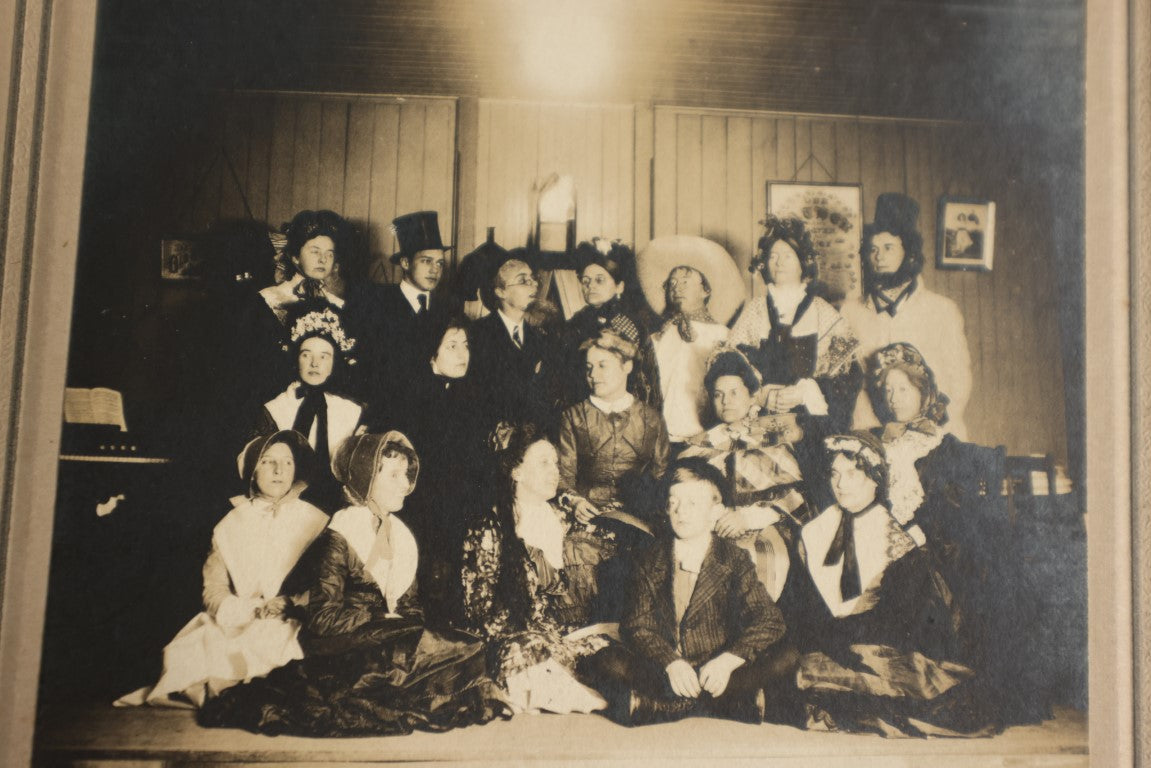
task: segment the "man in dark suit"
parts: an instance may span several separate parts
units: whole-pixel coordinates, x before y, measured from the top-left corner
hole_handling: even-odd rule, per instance
[[[584,671],[602,689],[611,704],[608,715],[630,726],[703,714],[760,723],[766,719],[794,723],[798,720],[794,675],[799,654],[781,642],[786,630],[782,615],[757,578],[754,565],[745,550],[711,532],[726,508],[723,502],[724,477],[703,459],[687,458],[675,463],[666,474],[667,512],[674,536],[658,541],[639,558],[631,585],[632,591],[620,625],[623,647],[609,647],[591,659]]]
[[[403,269],[400,283],[379,286],[373,299],[371,314],[373,349],[367,352],[370,367],[371,391],[368,396],[372,429],[387,430],[396,413],[403,413],[407,400],[404,395],[413,380],[422,381],[422,368],[431,364],[420,358],[430,345],[429,336],[441,320],[453,312],[452,300],[435,291],[443,276],[445,267],[445,252],[451,248],[442,244],[436,211],[421,211],[398,217],[392,221],[401,250],[390,258]]]
[[[553,395],[553,354],[543,333],[527,321],[527,311],[537,297],[538,283],[529,264],[507,254],[500,262],[491,264],[492,276],[480,293],[491,313],[474,324],[472,332],[472,378],[476,383],[489,428],[501,420],[531,421],[553,433],[558,414]]]

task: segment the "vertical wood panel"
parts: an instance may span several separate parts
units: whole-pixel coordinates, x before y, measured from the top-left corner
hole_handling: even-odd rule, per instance
[[[274,106],[270,161],[268,207],[268,221],[275,228],[289,221],[294,212],[293,208],[292,191],[296,105],[295,101],[288,97],[277,97]]]
[[[352,102],[348,112],[346,169],[343,188],[343,215],[368,231],[372,223],[371,198],[371,173],[373,162],[374,132],[374,105],[366,102]]]
[[[797,181],[814,182],[815,161],[812,156],[811,135],[811,120],[805,119],[797,119],[794,123],[794,150],[795,164],[793,172]]]
[[[658,237],[676,233],[677,185],[677,165],[678,125],[676,113],[670,109],[655,109],[654,114],[654,130],[653,143],[654,153],[652,186],[653,192],[653,236]]]
[[[221,158],[221,184],[219,205],[221,218],[247,218],[244,202],[247,196],[246,170],[248,163],[250,140],[250,116],[247,103],[240,97],[234,95],[229,101],[225,119],[223,148],[228,159]]]
[[[340,212],[345,212],[344,185],[347,171],[346,158],[348,135],[348,105],[346,101],[325,100],[321,106],[321,124],[319,162],[317,185],[317,207]]]
[[[317,208],[319,198],[319,175],[321,116],[321,104],[313,101],[303,101],[298,104],[295,136],[293,149],[294,155],[292,182],[292,195],[293,211]]]
[[[755,118],[752,122],[752,204],[754,213],[749,225],[748,239],[751,244],[749,255],[749,263],[757,245],[761,227],[758,222],[765,217],[767,210],[767,182],[779,179],[778,160],[778,122],[771,118]],[[762,278],[749,272],[747,278],[750,296],[761,296],[765,288]]]
[[[654,164],[655,150],[654,111],[647,105],[636,106],[632,120],[634,139],[633,189],[634,193],[632,209],[634,213],[633,219],[634,239],[637,251],[646,246],[652,236],[654,225],[654,212],[656,203],[653,198]]]
[[[726,118],[708,115],[701,119],[701,234],[729,249],[729,239],[727,227],[726,177],[727,173],[727,141]]]
[[[577,189],[584,190],[585,194],[581,197],[580,218],[587,221],[588,229],[580,228],[582,238],[598,235],[607,235],[604,226],[603,197],[603,122],[600,109],[585,107],[579,109],[573,125],[582,126],[582,141],[576,140],[572,145],[583,148],[575,166]]]
[[[697,115],[682,115],[678,117],[676,157],[677,172],[676,183],[676,233],[680,234],[701,235],[701,186],[702,182],[701,151],[701,118]]]
[[[815,182],[830,182],[838,180],[836,146],[834,132],[834,123],[829,120],[811,121],[810,128],[810,146],[813,157],[810,179]]]
[[[470,190],[466,187],[461,192],[465,194],[471,190],[475,197],[475,218],[473,230],[473,242],[477,244],[486,241],[486,227],[496,225],[492,222],[490,201],[491,197],[490,183],[492,140],[492,108],[491,103],[480,99],[477,103],[476,166],[476,178],[474,189]],[[503,233],[497,230],[495,234],[497,242],[502,242]]]
[[[373,279],[380,281],[390,280],[392,272],[389,257],[395,250],[395,237],[389,232],[388,227],[396,212],[396,190],[399,146],[400,108],[393,104],[377,104],[374,110],[374,129],[370,186],[370,235],[371,251],[374,262]]]
[[[636,233],[636,170],[635,157],[636,111],[633,107],[618,109],[614,119],[608,116],[609,124],[617,137],[619,153],[615,163],[620,170],[619,183],[620,191],[617,204],[617,229],[614,235],[634,244],[637,252],[646,242],[646,236],[641,244]]]
[[[792,118],[778,118],[776,122],[776,140],[775,144],[776,176],[779,180],[787,181],[792,180],[795,176],[797,166],[796,153],[796,120]]]
[[[422,209],[437,210],[439,214],[438,219],[443,240],[447,245],[455,242],[452,204],[452,190],[454,175],[455,147],[455,106],[447,102],[433,102],[426,105],[425,122],[425,139],[423,147],[423,165],[422,176],[424,181],[420,206]]]
[[[274,116],[274,103],[269,97],[258,96],[252,99],[250,105],[250,120],[251,138],[246,175],[246,185],[253,214],[258,220],[269,221],[269,205],[270,165],[272,138],[272,127]]]
[[[729,117],[726,126],[726,200],[725,223],[728,250],[745,274],[750,261],[753,248],[752,227],[759,217],[753,206],[753,185],[755,176],[752,163],[752,122],[749,117]]]

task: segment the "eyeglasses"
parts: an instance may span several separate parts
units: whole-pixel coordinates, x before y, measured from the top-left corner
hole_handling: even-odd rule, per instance
[[[529,275],[522,275],[515,279],[506,283],[506,287],[519,286],[533,286],[538,285],[539,281],[536,277]]]
[[[584,277],[580,279],[580,282],[583,286],[588,287],[592,285],[603,286],[609,282],[610,278],[604,275],[599,275],[593,278],[591,277]]]

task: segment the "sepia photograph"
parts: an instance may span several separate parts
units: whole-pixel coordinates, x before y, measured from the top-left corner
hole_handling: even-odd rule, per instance
[[[1142,109],[1131,75],[1151,29],[1151,13],[1098,0],[475,0],[0,0],[4,152],[0,172],[3,487],[0,496],[0,764],[71,768],[412,764],[998,766],[1134,766],[1141,733],[1142,584],[1151,545],[1138,509],[1143,475],[1137,336],[1145,332],[1137,181]]]

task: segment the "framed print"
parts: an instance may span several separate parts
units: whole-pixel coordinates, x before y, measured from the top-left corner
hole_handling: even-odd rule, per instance
[[[161,241],[160,277],[164,280],[188,280],[194,278],[196,266],[195,241],[191,239],[166,239]]]
[[[860,295],[861,273],[859,258],[862,224],[862,186],[855,184],[812,184],[788,182],[768,182],[768,213],[780,217],[795,217],[803,221],[818,253],[819,277],[831,301],[837,304]]]
[[[942,197],[939,204],[937,267],[941,269],[991,271],[993,266],[996,204],[990,201],[964,198]]]

